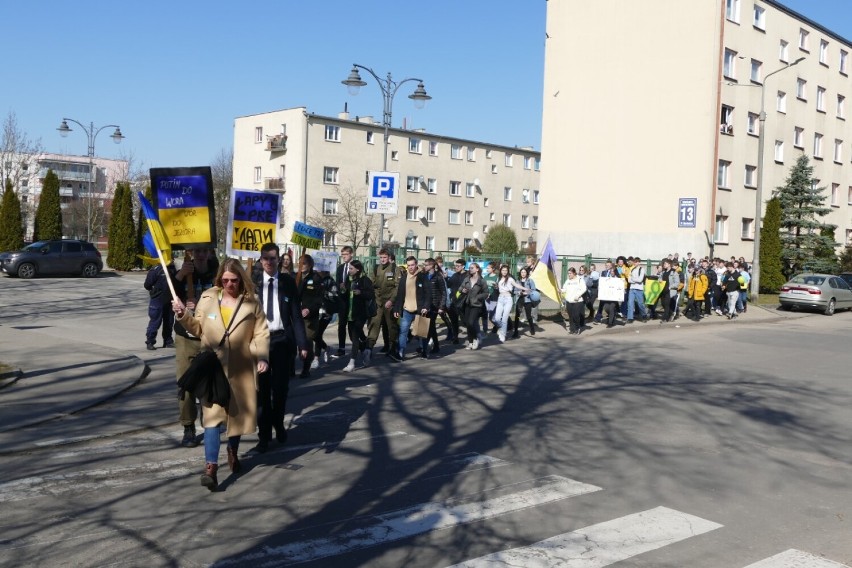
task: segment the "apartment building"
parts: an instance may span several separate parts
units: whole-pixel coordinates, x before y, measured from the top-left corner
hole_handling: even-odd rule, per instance
[[[761,107],[765,107],[763,208],[777,186],[782,186],[798,156],[808,154],[832,212],[824,221],[837,225],[836,239],[843,244],[852,240],[852,119],[849,115],[852,87],[849,79],[851,42],[773,0],[703,0],[686,4],[681,0],[593,2],[551,0],[548,4],[544,88],[542,154],[550,161],[542,181],[542,188],[562,187],[561,192],[548,191],[548,207],[541,212],[541,236],[552,235],[558,254],[635,254],[656,259],[670,252],[709,254],[712,244],[716,256],[753,258]]]
[[[540,153],[528,148],[508,147],[432,134],[421,130],[390,128],[387,169],[400,175],[399,207],[397,216],[385,216],[384,242],[424,250],[462,252],[467,245],[481,243],[492,224],[505,224],[514,229],[522,248],[537,241],[540,192]],[[286,243],[296,220],[319,223],[341,214],[342,196],[353,193],[362,200],[365,215],[369,172],[383,169],[384,128],[371,117],[350,117],[346,112],[334,117],[311,114],[301,107],[235,118],[234,131],[234,187],[246,189],[259,189],[283,193],[282,229],[277,238]],[[348,243],[338,234],[327,232],[325,246],[338,247]],[[372,234],[360,245],[375,244],[377,235]]]

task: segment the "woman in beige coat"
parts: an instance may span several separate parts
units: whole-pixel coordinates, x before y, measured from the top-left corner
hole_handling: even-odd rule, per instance
[[[201,341],[201,349],[216,352],[230,384],[231,396],[227,409],[207,400],[202,400],[206,467],[200,483],[213,492],[219,487],[217,478],[220,428],[226,427],[228,439],[227,452],[229,467],[234,474],[239,472],[238,448],[241,435],[253,433],[256,427],[256,374],[267,370],[269,353],[269,332],[266,318],[257,301],[253,284],[238,260],[230,259],[223,262],[214,281],[214,286],[202,294],[192,314],[179,299],[173,300],[173,308],[181,324]],[[231,320],[232,324],[223,345],[219,345]]]

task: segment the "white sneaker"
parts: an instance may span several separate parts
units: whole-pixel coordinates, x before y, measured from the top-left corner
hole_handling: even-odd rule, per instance
[[[354,371],[355,367],[355,361],[354,359],[350,359],[350,360],[346,367],[343,368],[343,372],[350,372]]]
[[[315,359],[312,360],[310,367],[311,370],[314,370],[319,368],[319,360],[315,358]]]
[[[363,353],[363,365],[365,366],[369,365],[369,364],[371,360],[372,350],[370,349],[366,349]]]
[[[473,350],[477,350],[479,347],[479,341],[478,339],[474,339],[471,345],[471,349]]]
[[[329,360],[329,354],[328,349],[323,349],[321,355],[322,362],[327,364]]]
[[[466,349],[471,350],[475,349],[472,342],[468,342],[470,343],[467,343]]]
[[[504,334],[500,333],[498,333],[498,338],[501,343],[504,343],[506,339],[506,337]]]

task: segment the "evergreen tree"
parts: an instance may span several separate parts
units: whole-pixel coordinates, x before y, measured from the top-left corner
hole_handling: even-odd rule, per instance
[[[846,246],[840,258],[840,272],[852,272],[852,244]]]
[[[34,231],[34,240],[62,239],[62,217],[61,200],[59,192],[60,186],[60,181],[57,175],[49,168],[43,183],[35,218]]]
[[[121,182],[116,185],[115,195],[113,199],[112,218],[109,231],[110,237],[108,263],[113,269],[126,271],[131,269],[135,266],[137,249],[136,240],[136,230],[133,217],[133,208],[131,192],[128,182]]]
[[[783,271],[781,252],[782,248],[780,231],[782,218],[782,212],[780,203],[777,197],[773,197],[767,203],[760,234],[761,240],[759,255],[760,285],[760,292],[777,292],[786,281]]]
[[[143,239],[148,230],[147,221],[140,205],[137,218],[136,233],[136,241],[137,247],[135,265],[138,268],[143,268],[143,261],[137,255],[146,255],[143,243]],[[152,191],[149,183],[143,193],[150,203],[152,199]]]
[[[516,235],[512,229],[505,224],[491,226],[483,243],[483,252],[487,254],[517,254],[519,247]]]
[[[828,243],[836,244],[835,237],[835,229],[833,225],[826,225],[820,231],[820,236],[825,238],[825,242],[818,245],[814,252],[814,259],[810,261],[806,264],[806,268],[819,267],[816,271],[831,274],[835,274],[838,270],[839,262],[835,247]]]
[[[24,231],[21,212],[21,204],[13,188],[11,179],[7,177],[4,191],[0,205],[0,251],[9,251],[20,250],[24,244]]]
[[[817,180],[813,176],[813,169],[806,155],[801,155],[791,169],[785,185],[777,187],[775,194],[779,201],[782,209],[781,234],[782,249],[781,256],[785,264],[786,275],[794,274],[806,270],[823,271],[832,268],[823,261],[815,258],[817,250],[829,247],[833,250],[837,245],[833,238],[822,233],[825,227],[835,228],[818,220],[830,213],[830,208],[824,205],[824,188],[816,187]]]

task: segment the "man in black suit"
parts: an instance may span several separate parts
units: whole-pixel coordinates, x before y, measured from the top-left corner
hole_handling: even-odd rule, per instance
[[[278,272],[280,249],[275,243],[266,243],[261,249],[262,272],[258,273],[255,282],[260,303],[266,315],[270,333],[269,370],[258,375],[258,444],[255,449],[262,453],[267,451],[274,427],[278,443],[285,443],[288,435],[284,425],[285,406],[289,390],[289,363],[295,358],[297,347],[303,360],[307,355],[308,346],[297,287],[292,277]]]
[[[345,351],[350,294],[349,283],[349,272],[348,270],[354,251],[352,247],[347,245],[342,247],[340,255],[342,263],[336,268],[336,281],[339,292],[338,331],[339,346],[336,356],[341,357],[345,355]]]

